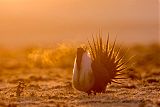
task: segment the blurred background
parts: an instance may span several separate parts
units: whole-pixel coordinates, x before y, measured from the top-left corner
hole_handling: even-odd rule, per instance
[[[159,29],[160,21],[160,0],[0,0],[0,106],[5,107],[41,106],[47,107],[51,107],[54,105],[57,107],[85,106],[86,105],[93,106],[89,104],[100,104],[99,107],[102,104],[110,104],[106,106],[114,106],[114,104],[124,106],[128,103],[128,106],[143,107],[147,104],[153,104],[148,107],[158,107],[160,104],[160,53],[160,27]],[[127,79],[124,80],[124,84],[119,85],[114,83],[108,86],[107,87],[106,93],[91,97],[83,93],[81,94],[72,88],[72,76],[73,66],[76,54],[77,48],[91,39],[93,33],[95,36],[101,28],[104,39],[110,32],[111,44],[117,35],[117,44],[115,50],[121,47],[119,57],[126,51],[124,59],[127,63],[126,66],[128,67],[125,71]],[[135,56],[129,62],[127,61],[130,57]],[[116,80],[117,82],[121,82],[121,80]],[[62,106],[58,104],[63,104]]]
[[[103,31],[103,35],[107,35],[108,32],[110,32],[111,38],[115,38],[116,34],[118,37],[118,41],[127,44],[131,45],[135,44],[139,44],[160,43],[159,24],[159,8],[158,8],[160,4],[159,0],[0,0],[0,46],[11,49],[17,48],[21,48],[29,46],[42,46],[40,47],[52,46],[56,43],[82,43],[93,34],[97,34],[96,33],[100,27]]]

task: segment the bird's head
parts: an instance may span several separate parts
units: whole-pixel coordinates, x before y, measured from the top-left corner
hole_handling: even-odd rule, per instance
[[[81,48],[77,48],[77,56],[76,61],[77,65],[77,69],[80,70],[82,58],[83,54],[86,52],[85,49],[84,49],[80,47]]]

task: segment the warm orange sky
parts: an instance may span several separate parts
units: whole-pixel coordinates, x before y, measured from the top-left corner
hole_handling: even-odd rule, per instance
[[[101,26],[104,32],[110,32],[114,35],[117,34],[119,39],[127,43],[142,43],[158,41],[158,6],[160,5],[157,0],[0,0],[0,45],[9,47],[34,44],[34,45],[45,44],[51,44],[55,41],[81,41],[91,34],[97,31],[99,26]]]

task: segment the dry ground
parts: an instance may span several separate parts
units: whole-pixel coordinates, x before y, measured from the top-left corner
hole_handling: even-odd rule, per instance
[[[65,47],[58,48],[55,52],[51,52],[47,49],[42,50],[37,52],[33,49],[25,50],[17,52],[11,52],[1,49],[0,60],[0,106],[5,107],[52,107],[70,107],[74,106],[91,107],[125,107],[156,107],[160,106],[160,68],[159,57],[160,49],[158,45],[152,45],[147,47],[137,46],[133,47],[131,53],[136,53],[138,57],[135,59],[136,65],[129,69],[128,78],[127,80],[121,80],[124,84],[114,84],[108,85],[105,93],[99,93],[95,95],[87,95],[86,93],[80,92],[72,88],[71,77],[72,79],[72,67],[74,55],[74,49],[65,49],[66,50],[64,54],[56,56],[55,55],[63,50]],[[64,60],[62,64],[58,62],[59,58]],[[71,60],[63,59],[65,56]],[[43,53],[43,57],[38,55]],[[49,62],[56,59],[57,61]],[[63,66],[67,63],[68,65]],[[42,61],[43,58],[46,59]]]

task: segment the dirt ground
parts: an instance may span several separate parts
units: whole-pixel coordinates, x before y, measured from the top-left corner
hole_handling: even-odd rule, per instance
[[[0,73],[0,106],[5,107],[79,107],[121,107],[160,107],[160,72],[159,65],[154,64],[148,63],[143,60],[146,64],[140,65],[142,62],[142,60],[136,62],[139,66],[129,69],[130,73],[128,75],[128,79],[119,81],[123,84],[117,84],[113,83],[110,85],[108,85],[105,93],[99,93],[95,95],[94,94],[88,95],[86,93],[80,92],[76,90],[72,87],[72,67],[62,67],[58,66],[56,67],[28,66],[26,59],[25,54],[18,53],[12,54],[14,53],[7,53],[3,51],[4,53],[1,52]],[[136,48],[140,54],[141,52],[137,46]],[[157,52],[156,60],[158,60],[159,57]],[[141,71],[139,74],[135,71]],[[140,57],[144,56],[142,59],[147,55],[143,55]],[[151,60],[150,58],[146,60]],[[151,57],[152,59],[155,57]],[[159,52],[159,47],[158,50]],[[149,55],[151,54],[146,54]],[[157,47],[156,50],[157,51]]]

